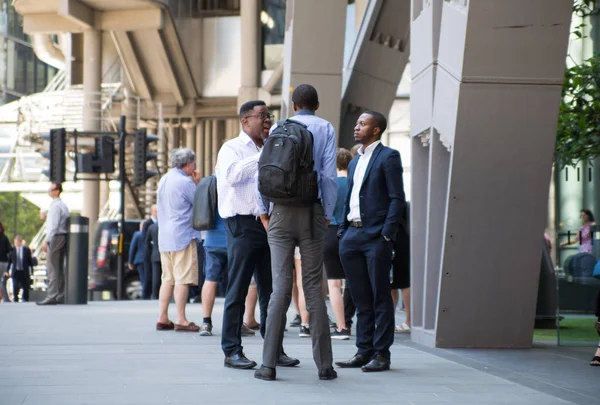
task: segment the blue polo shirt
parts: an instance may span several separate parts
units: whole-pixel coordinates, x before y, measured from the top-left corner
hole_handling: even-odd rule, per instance
[[[215,229],[205,231],[205,236],[204,247],[213,247],[226,248],[226,234],[224,226],[224,221],[217,212],[215,218]]]

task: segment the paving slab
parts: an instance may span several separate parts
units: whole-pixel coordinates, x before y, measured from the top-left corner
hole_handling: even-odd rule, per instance
[[[456,354],[449,352],[436,353],[413,344],[407,336],[398,335],[392,350],[392,371],[369,374],[353,369],[337,369],[339,378],[332,381],[319,381],[312,356],[310,339],[298,337],[298,328],[288,328],[283,342],[287,353],[302,360],[299,367],[277,369],[277,382],[265,382],[253,378],[253,371],[233,370],[224,367],[220,341],[223,300],[218,298],[213,315],[215,337],[201,337],[197,334],[154,330],[157,313],[157,301],[117,302],[91,302],[87,305],[71,306],[37,307],[33,303],[1,304],[0,310],[0,405],[169,404],[292,404],[297,403],[320,404],[469,404],[558,404],[580,403],[540,390],[448,357]],[[242,338],[246,356],[260,363],[263,340],[258,336]],[[356,350],[353,336],[350,341],[333,341],[334,359],[338,361],[352,357]],[[202,320],[201,305],[192,303],[188,308],[188,318],[198,324]]]

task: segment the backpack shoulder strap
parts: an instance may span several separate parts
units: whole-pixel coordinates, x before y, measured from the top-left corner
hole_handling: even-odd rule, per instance
[[[306,129],[308,128],[307,125],[299,121],[295,120],[291,118],[289,118],[285,120],[284,123],[288,125],[291,124],[297,125],[301,126]],[[279,126],[279,123],[278,124]]]

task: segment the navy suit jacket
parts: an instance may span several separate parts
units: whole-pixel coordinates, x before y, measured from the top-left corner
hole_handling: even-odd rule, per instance
[[[130,245],[129,254],[129,264],[135,264],[133,265],[144,264],[145,259],[144,254],[144,244],[143,235],[141,231],[136,231],[133,235]]]
[[[36,264],[32,256],[31,251],[29,247],[23,247],[23,251],[22,264],[27,278],[28,280],[31,274],[32,274],[33,268]],[[13,249],[9,256],[9,265],[8,269],[10,270],[12,265],[16,265],[18,261],[17,254],[17,249],[13,247]],[[16,271],[16,266],[15,269],[10,271],[11,276],[13,275],[13,271]]]
[[[347,218],[350,210],[350,198],[354,187],[361,187],[359,195],[361,218],[363,229],[370,237],[384,236],[392,240],[396,239],[400,222],[406,203],[402,175],[403,171],[399,152],[380,143],[374,150],[366,170],[362,185],[355,185],[353,179],[356,166],[360,156],[356,156],[349,164],[348,173],[348,191],[344,211],[344,223],[340,226],[339,237],[343,234],[349,225]]]

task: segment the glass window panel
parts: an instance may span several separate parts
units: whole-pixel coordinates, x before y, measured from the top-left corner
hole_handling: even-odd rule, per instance
[[[262,68],[266,70],[271,70],[276,68],[283,58],[283,46],[285,34],[285,24],[286,0],[263,0],[263,7],[261,11],[260,18],[262,29],[263,52],[262,53]]]
[[[47,71],[45,63],[36,58],[35,57],[36,67],[36,85],[35,92],[41,92],[46,87],[47,83]]]
[[[9,0],[1,0],[0,3],[0,32],[3,33],[7,33],[8,31],[8,9],[9,7],[7,1]]]
[[[25,91],[26,94],[31,94],[35,92],[35,59],[33,49],[23,46],[26,49],[25,54],[26,59],[25,63],[26,68]]]
[[[15,77],[15,83],[14,90],[20,93],[26,93],[27,68],[27,57],[28,49],[23,45],[15,42],[16,52]]]

